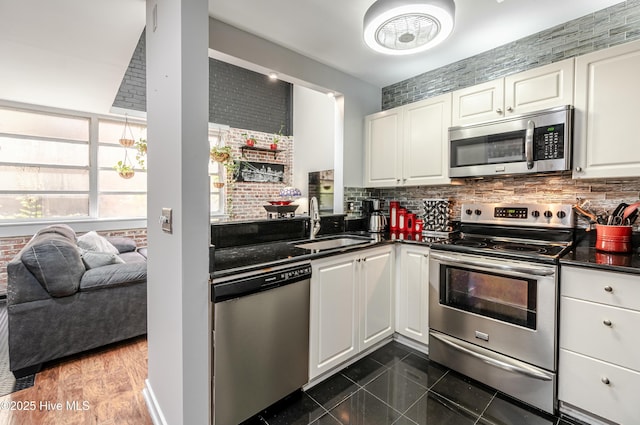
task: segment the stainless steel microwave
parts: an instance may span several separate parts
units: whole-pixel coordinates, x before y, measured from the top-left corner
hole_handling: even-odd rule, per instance
[[[566,171],[571,169],[571,160],[573,128],[573,107],[568,105],[474,125],[469,125],[449,128],[449,153],[450,157],[449,177],[458,178]]]

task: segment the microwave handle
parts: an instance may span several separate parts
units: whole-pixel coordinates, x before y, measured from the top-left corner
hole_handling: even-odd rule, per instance
[[[527,125],[525,136],[525,155],[526,159],[527,169],[532,169],[534,164],[533,153],[534,148],[533,143],[535,124],[532,120],[528,120]]]

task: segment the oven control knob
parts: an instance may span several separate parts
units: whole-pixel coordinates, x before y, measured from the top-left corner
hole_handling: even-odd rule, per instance
[[[466,209],[465,213],[468,215],[472,215],[473,211],[470,209]]]
[[[547,218],[551,218],[553,215],[554,214],[550,211],[546,211],[545,210],[544,215]]]
[[[482,213],[483,212],[479,209],[476,209],[475,211],[475,215],[480,216]]]
[[[560,219],[564,219],[566,216],[566,212],[562,211],[558,211],[557,213],[557,217]]]
[[[536,210],[535,210],[531,212],[531,214],[534,218],[538,218],[540,216],[540,212]]]

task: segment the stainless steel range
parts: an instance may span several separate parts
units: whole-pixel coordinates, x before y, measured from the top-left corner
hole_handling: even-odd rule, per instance
[[[557,404],[556,396],[558,288],[558,258],[572,247],[574,235],[574,216],[571,205],[557,204],[464,204],[462,208],[460,233],[458,237],[432,245],[429,274],[430,289],[429,298],[429,356],[433,360],[547,412],[553,413]]]

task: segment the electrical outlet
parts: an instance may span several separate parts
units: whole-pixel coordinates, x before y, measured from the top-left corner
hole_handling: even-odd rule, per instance
[[[161,226],[162,230],[167,233],[172,233],[172,209],[170,208],[162,208],[162,214],[160,218]]]

